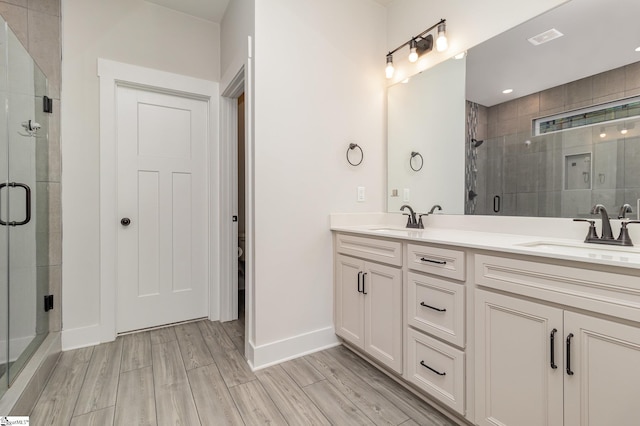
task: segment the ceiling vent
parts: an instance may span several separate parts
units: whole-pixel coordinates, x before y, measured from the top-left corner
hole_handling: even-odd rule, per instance
[[[563,36],[564,34],[554,28],[551,29],[527,39],[532,45],[537,46],[558,38]]]

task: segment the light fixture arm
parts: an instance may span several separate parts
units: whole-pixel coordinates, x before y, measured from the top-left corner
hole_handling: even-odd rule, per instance
[[[416,40],[416,39],[420,38],[439,26],[440,25],[445,23],[447,19],[441,19],[440,21],[425,30],[421,33],[411,38],[406,42],[402,44],[388,53],[387,56],[392,55],[399,50],[404,47],[410,44],[412,40]]]

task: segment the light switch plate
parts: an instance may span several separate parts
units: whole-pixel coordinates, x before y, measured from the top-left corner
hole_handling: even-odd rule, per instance
[[[403,195],[403,201],[406,202],[410,201],[410,189],[408,188],[404,188]]]
[[[365,187],[360,186],[360,187],[357,188],[357,201],[360,202],[364,202],[365,200]]]

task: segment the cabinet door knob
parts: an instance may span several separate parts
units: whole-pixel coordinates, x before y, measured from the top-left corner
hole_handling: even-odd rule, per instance
[[[121,219],[120,223],[124,226],[129,226],[131,222],[131,220],[129,218],[125,217]]]

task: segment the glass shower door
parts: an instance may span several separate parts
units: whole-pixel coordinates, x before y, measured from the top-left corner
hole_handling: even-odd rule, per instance
[[[8,96],[7,125],[9,152],[9,181],[8,185],[9,209],[9,337],[9,387],[48,333],[48,316],[44,310],[44,296],[48,291],[48,249],[47,192],[46,172],[48,147],[47,140],[48,121],[43,109],[43,97],[46,93],[46,79],[15,35],[9,30],[7,34],[9,91]]]
[[[48,117],[43,111],[43,98],[47,90],[47,82],[44,75],[4,21],[0,17],[0,398],[11,385],[48,333],[48,316],[44,310],[44,295],[48,293],[49,282],[48,199]]]
[[[9,320],[9,269],[8,265],[9,243],[9,230],[7,226],[0,225],[0,397],[8,389],[9,383]],[[5,22],[0,20],[0,184],[7,184],[9,180],[9,146],[7,134],[7,100],[8,96],[6,43],[7,27]],[[6,220],[9,210],[7,190],[0,190],[0,220]]]

